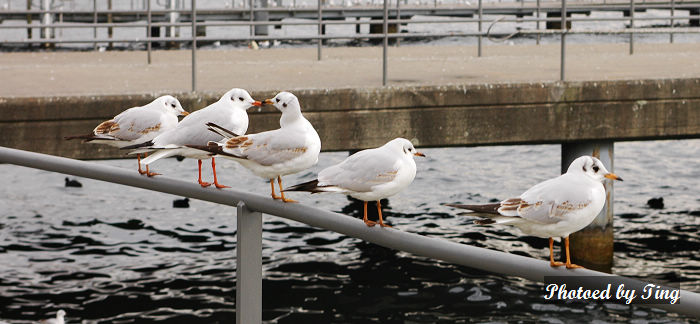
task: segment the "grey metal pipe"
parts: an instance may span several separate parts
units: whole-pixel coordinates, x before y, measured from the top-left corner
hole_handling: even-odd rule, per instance
[[[262,323],[262,213],[250,210],[244,202],[240,202],[237,207],[236,254],[236,324],[258,323]]]
[[[385,86],[387,85],[388,61],[387,63],[388,49],[388,0],[384,0],[383,15],[383,55],[382,60],[383,64],[382,77],[382,85]]]
[[[97,0],[93,0],[93,21],[96,26],[98,24],[97,5]],[[93,30],[93,38],[96,39],[97,39],[97,27],[94,27]],[[93,45],[93,50],[97,50],[97,43],[96,41]],[[149,36],[150,39],[150,33],[148,36]],[[150,20],[150,16],[149,14],[149,18]]]
[[[270,199],[269,197],[230,189],[224,190],[205,189],[196,184],[162,176],[154,178],[144,177],[131,170],[9,148],[0,147],[0,163],[7,163],[120,184],[202,200],[235,207],[242,201],[251,210],[281,217],[357,238],[386,247],[502,275],[519,277],[543,283],[545,276],[591,276],[591,285],[597,282],[596,276],[608,276],[613,286],[617,283],[645,285],[640,281],[585,269],[569,270],[561,267],[552,269],[547,261],[476,247],[389,228],[368,227],[360,220],[340,214],[300,204],[290,204]],[[700,317],[700,294],[681,289],[681,302],[676,304],[644,305],[690,316]]]
[[[192,65],[191,63],[192,69],[192,92],[195,92],[197,83],[196,74],[196,56],[197,42],[196,19],[196,0],[191,0],[192,19],[191,24],[192,22]]]
[[[634,30],[634,20],[635,4],[634,0],[630,0],[630,28]],[[630,55],[634,54],[634,33],[630,33],[629,36],[629,53]]]
[[[567,17],[566,16],[566,0],[562,0],[561,9],[561,33],[560,66],[560,81],[565,81],[565,70],[566,44],[565,39],[566,41],[566,35],[568,31],[566,24]]]
[[[151,4],[151,0],[146,0],[147,4],[147,37],[149,40],[147,43],[147,62],[149,65],[152,63],[152,59],[151,54],[152,56],[152,43],[150,40],[152,37],[152,28],[151,24],[152,24]]]
[[[319,62],[322,58],[322,45],[323,39],[322,41],[321,35],[323,34],[322,17],[322,0],[318,0],[317,3],[318,26],[318,35],[319,37],[317,41],[317,59]]]
[[[675,0],[671,0],[671,4],[670,15],[671,16],[670,23],[670,28],[673,29],[674,25],[675,6]],[[669,34],[670,38],[670,43],[673,43],[674,41],[674,33],[672,32]]]
[[[478,0],[478,32],[481,33],[483,32],[482,26],[483,20],[483,7],[482,0]],[[478,36],[478,57],[482,57],[482,42],[483,36]]]
[[[541,5],[540,0],[536,0],[536,19],[537,17],[536,24],[536,30],[538,30],[540,29],[540,25],[541,11],[540,13]],[[540,39],[541,35],[539,34],[537,34],[536,43],[538,46],[540,43]]]
[[[398,21],[402,20],[401,19],[400,0],[396,0],[397,4],[396,8],[397,12],[396,16],[396,20]],[[401,32],[401,22],[397,22],[397,33],[400,34]],[[395,42],[396,47],[399,47],[400,45],[400,38],[396,38]]]

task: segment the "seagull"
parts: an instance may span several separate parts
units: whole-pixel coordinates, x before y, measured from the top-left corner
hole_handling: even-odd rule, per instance
[[[184,119],[174,128],[162,133],[149,142],[139,145],[124,148],[135,149],[130,154],[155,151],[152,155],[142,161],[147,165],[162,158],[178,155],[198,159],[198,166],[199,170],[198,183],[203,187],[209,187],[212,183],[202,181],[201,172],[202,160],[211,157],[215,188],[229,188],[217,182],[215,159],[209,154],[196,149],[189,148],[188,145],[205,145],[210,141],[218,141],[222,139],[221,135],[207,130],[207,123],[212,122],[225,128],[238,135],[246,134],[249,122],[246,110],[251,107],[263,105],[260,101],[255,101],[245,89],[234,88],[225,93],[218,101],[200,110],[194,112]]]
[[[608,171],[600,160],[591,156],[581,156],[571,163],[566,173],[533,186],[518,197],[507,199],[495,204],[477,205],[466,205],[448,204],[447,206],[471,210],[475,216],[486,217],[473,222],[480,225],[495,224],[503,224],[517,226],[523,233],[543,238],[549,238],[550,264],[553,268],[563,265],[570,269],[583,267],[571,263],[569,248],[569,235],[585,227],[593,221],[602,209],[606,200],[605,189],[602,182],[607,179],[623,181],[620,177]],[[565,241],[566,263],[555,262],[553,255],[553,237],[563,237]]]
[[[367,226],[373,227],[377,223],[367,219],[367,203],[372,200],[376,201],[380,227],[391,227],[383,222],[380,200],[391,196],[403,190],[414,180],[416,173],[416,167],[414,156],[424,157],[424,154],[417,151],[409,140],[402,138],[395,138],[379,148],[363,150],[350,156],[340,163],[322,170],[319,174],[317,179],[288,188],[283,191],[308,191],[312,193],[327,192],[343,193],[364,201],[364,215],[363,220]]]
[[[66,312],[62,309],[56,312],[56,318],[53,318],[40,321],[40,323],[45,324],[64,324],[65,322],[64,317],[66,314]]]
[[[137,145],[152,140],[158,135],[168,130],[175,128],[178,123],[178,116],[187,116],[188,114],[182,107],[179,101],[171,95],[165,95],[144,106],[130,108],[110,119],[101,123],[94,129],[92,133],[86,135],[70,136],[65,137],[66,140],[81,139],[85,142],[101,144],[105,144],[116,147],[121,148],[133,145]],[[138,171],[141,175],[145,174],[150,177],[159,174],[150,171],[147,165],[145,172],[141,168],[141,155],[137,153],[138,167]]]
[[[235,160],[256,175],[269,180],[272,199],[280,199],[284,202],[297,202],[285,197],[282,191],[282,181],[281,176],[293,174],[317,164],[321,146],[320,138],[311,123],[302,115],[300,105],[297,97],[290,92],[280,92],[274,98],[264,100],[265,104],[272,104],[282,112],[279,129],[242,136],[235,136],[235,133],[220,126],[212,123],[208,124],[210,130],[226,138],[219,142],[210,142],[206,145],[187,145],[194,148]],[[280,191],[280,196],[275,195],[274,182],[276,177]]]

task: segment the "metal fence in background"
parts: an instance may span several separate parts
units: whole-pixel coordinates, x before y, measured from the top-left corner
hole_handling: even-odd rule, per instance
[[[317,59],[322,60],[323,41],[344,39],[365,41],[374,40],[382,43],[382,75],[383,85],[387,84],[389,40],[394,40],[397,47],[401,38],[477,37],[477,55],[482,57],[483,37],[498,42],[517,35],[534,35],[538,45],[542,35],[560,35],[561,46],[560,80],[566,80],[566,36],[572,34],[629,34],[629,53],[634,54],[634,34],[669,34],[669,42],[674,42],[674,34],[700,33],[700,4],[697,0],[676,1],[616,0],[573,2],[567,5],[567,0],[551,1],[490,2],[486,4],[481,0],[473,6],[468,0],[463,5],[439,5],[437,1],[427,5],[401,7],[402,0],[383,0],[382,6],[340,6],[324,5],[322,0],[318,0],[315,7],[299,6],[279,7],[282,2],[272,2],[276,6],[262,6],[267,0],[241,1],[241,8],[197,9],[196,0],[190,0],[188,9],[184,0],[166,0],[167,8],[153,10],[151,0],[143,0],[143,9],[112,9],[111,0],[107,10],[98,10],[97,0],[92,1],[93,10],[78,10],[52,9],[50,0],[40,0],[40,8],[15,9],[6,7],[0,10],[0,20],[26,18],[26,24],[0,24],[0,35],[4,29],[27,29],[27,37],[20,40],[5,40],[2,44],[18,44],[22,45],[41,44],[45,45],[75,43],[92,43],[95,50],[98,43],[144,44],[147,52],[147,63],[151,63],[152,43],[157,42],[192,46],[192,91],[197,90],[196,67],[197,44],[215,42],[306,41],[318,43]],[[400,25],[410,24],[445,24],[470,23],[476,26],[476,31],[400,33]],[[317,26],[316,34],[262,35],[257,31],[274,26],[304,26]],[[247,27],[251,30],[247,35],[231,36],[198,36],[198,29],[210,27]],[[622,22],[628,24],[627,28],[570,29],[572,22]],[[55,29],[84,28],[94,30],[91,38],[68,38],[56,37]],[[520,29],[507,32],[491,32],[494,24],[507,23],[535,23],[535,29]],[[146,37],[113,37],[113,28],[146,28]],[[573,13],[600,11],[623,11],[627,17],[571,17]],[[356,33],[331,35],[325,34],[325,27],[330,25],[356,25]],[[635,17],[634,12],[649,9],[670,10],[669,16]],[[670,27],[636,28],[635,23],[641,21],[668,21]],[[92,17],[90,22],[64,22],[64,17],[78,17]],[[410,19],[417,14],[432,16],[448,16],[452,19]],[[181,27],[191,27],[191,36],[179,36],[176,30]],[[163,27],[167,36],[155,38],[151,31]],[[359,34],[360,25],[370,25],[370,34]],[[517,16],[487,20],[485,14]],[[677,21],[687,19],[692,27],[677,27]],[[108,38],[98,37],[97,28],[107,29]],[[134,21],[114,22],[120,16],[129,15]],[[40,29],[40,37],[33,37],[32,29]],[[369,20],[360,20],[361,15],[376,16]],[[677,10],[688,10],[688,15],[677,15]],[[42,17],[38,25],[31,20],[36,16]],[[285,22],[284,17],[304,19]],[[347,20],[340,17],[355,17],[355,20]],[[153,22],[156,15],[162,21]],[[542,22],[548,26],[541,30]],[[489,27],[484,31],[485,23]]]

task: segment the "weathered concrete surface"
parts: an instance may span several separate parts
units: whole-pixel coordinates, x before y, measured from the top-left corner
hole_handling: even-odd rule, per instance
[[[700,79],[575,82],[539,82],[516,84],[422,86],[392,86],[384,88],[351,88],[327,90],[296,90],[306,116],[318,130],[325,150],[347,150],[377,146],[399,136],[413,140],[421,147],[551,143],[609,139],[617,141],[626,140],[700,137]],[[99,145],[86,145],[76,141],[63,141],[64,136],[90,132],[98,123],[115,115],[127,107],[144,104],[152,100],[154,95],[94,96],[0,99],[0,145],[73,158],[106,158],[123,157],[125,153]],[[249,132],[257,132],[278,127],[279,114],[270,107],[259,111],[249,111],[251,120]],[[198,109],[218,99],[219,93],[176,94],[188,111]],[[275,91],[252,91],[253,97],[260,99],[271,97]]]
[[[177,93],[188,92],[191,88],[191,52],[187,50],[153,51],[153,65],[146,64],[146,53],[142,51],[2,53],[0,57],[0,97],[37,97]],[[382,83],[382,47],[323,48],[323,61],[316,61],[316,48],[279,48],[254,51],[245,49],[223,50],[202,50],[197,53],[198,91],[224,92],[232,87],[241,87],[252,91],[275,90],[324,89],[379,87]],[[559,80],[559,43],[546,45],[484,46],[484,57],[477,57],[476,46],[405,46],[388,48],[388,81],[390,85],[400,86],[547,82]],[[700,44],[645,44],[638,41],[635,45],[635,54],[630,56],[628,44],[575,44],[567,46],[567,80],[577,81],[663,79],[674,78],[700,78]]]

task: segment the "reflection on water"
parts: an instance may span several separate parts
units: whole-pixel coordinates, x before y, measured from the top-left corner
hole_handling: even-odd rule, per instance
[[[0,320],[21,323],[52,317],[57,309],[66,309],[68,322],[108,323],[153,322],[231,322],[235,317],[235,209],[191,199],[189,208],[171,208],[174,196],[85,179],[82,188],[64,188],[65,175],[0,164],[6,183],[0,191]],[[620,305],[574,303],[544,304],[540,284],[510,277],[501,277],[380,247],[348,237],[268,215],[264,217],[263,264],[264,320],[273,323],[438,323],[523,321],[562,322],[580,321],[691,323],[692,319],[651,309]],[[615,273],[649,280],[680,281],[682,288],[700,292],[700,237],[700,192],[696,184],[700,176],[700,140],[616,143],[616,172],[627,180],[615,186]],[[558,174],[560,153],[557,145],[525,146],[425,149],[428,159],[419,159],[417,179],[406,191],[383,203],[386,220],[397,229],[541,259],[547,256],[547,240],[525,236],[509,227],[479,227],[441,203],[483,203],[518,194],[535,183]],[[294,199],[361,219],[362,204],[339,195],[293,193]],[[220,161],[220,182],[266,196],[268,185],[232,162]],[[196,181],[195,162],[170,159],[155,164],[156,171],[188,181]],[[310,180],[320,169],[344,159],[346,153],[324,153],[313,170],[284,179],[289,184]],[[645,202],[652,197],[664,197],[665,209],[649,209]],[[96,162],[132,169],[132,160],[113,160]],[[370,218],[377,216],[373,202],[369,207]]]

